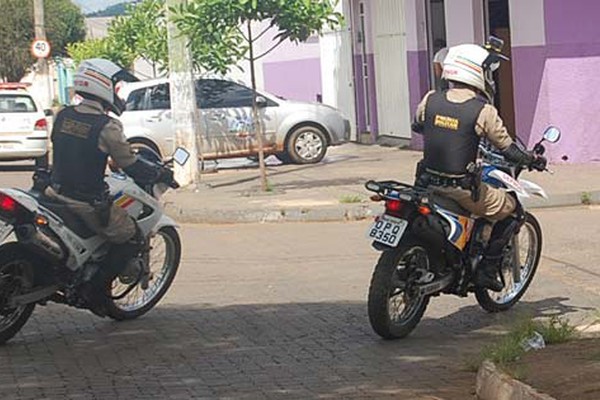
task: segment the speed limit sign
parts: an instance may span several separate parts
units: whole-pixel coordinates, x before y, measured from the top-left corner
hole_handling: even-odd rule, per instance
[[[45,58],[49,56],[51,49],[50,45],[46,40],[42,39],[38,39],[34,40],[31,46],[31,52],[34,57],[39,58]]]

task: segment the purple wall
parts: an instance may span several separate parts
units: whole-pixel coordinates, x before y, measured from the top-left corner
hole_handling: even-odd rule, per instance
[[[600,13],[600,0],[545,0],[544,5],[545,33],[546,46],[513,47],[513,68],[515,88],[515,103],[518,133],[531,145],[536,142],[547,125],[556,125],[564,132],[560,144],[547,146],[550,159],[556,162],[566,155],[572,163],[600,162],[600,128],[597,123],[597,117],[600,113],[600,103],[598,97],[600,62],[600,25],[597,20]]]
[[[428,91],[430,86],[429,81],[429,71],[427,50],[420,51],[408,51],[407,54],[408,69],[409,91],[411,118],[413,117],[417,107],[422,98]],[[423,143],[421,135],[415,134],[413,133],[411,140],[411,147],[417,149],[422,149],[422,145]]]
[[[265,91],[278,95],[291,100],[316,101],[318,94],[322,94],[321,70],[319,58],[271,62],[264,62],[263,67]]]

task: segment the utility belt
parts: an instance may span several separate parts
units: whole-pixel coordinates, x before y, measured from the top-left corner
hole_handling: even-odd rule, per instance
[[[482,166],[474,162],[470,163],[467,167],[467,173],[458,175],[444,173],[425,167],[420,161],[417,167],[417,176],[416,185],[424,187],[432,186],[461,188],[470,191],[472,200],[475,202],[479,201],[480,197],[480,192],[482,172]]]
[[[113,203],[113,199],[108,192],[108,190],[98,194],[90,194],[75,190],[69,188],[59,184],[53,183],[51,186],[54,191],[59,194],[77,201],[87,203],[93,207],[99,220],[101,225],[105,228],[108,224],[110,219],[110,211]]]

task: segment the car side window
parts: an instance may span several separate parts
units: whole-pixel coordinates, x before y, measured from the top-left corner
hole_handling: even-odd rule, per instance
[[[146,88],[143,88],[132,91],[129,95],[126,102],[126,111],[138,111],[144,109],[144,103],[146,92]]]
[[[163,110],[171,108],[170,104],[170,100],[169,83],[161,84],[151,87],[150,90],[148,109],[151,110]]]
[[[197,90],[197,98],[198,106],[203,109],[218,108],[252,107],[252,90],[246,87],[230,81],[214,79],[204,79],[197,82],[196,88]]]

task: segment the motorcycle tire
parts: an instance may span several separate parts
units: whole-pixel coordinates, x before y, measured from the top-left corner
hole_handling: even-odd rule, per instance
[[[533,238],[533,242],[528,243],[529,247],[526,259],[526,266],[529,270],[525,270],[525,279],[520,282],[519,286],[502,301],[494,298],[499,294],[483,288],[475,288],[475,295],[480,306],[485,310],[492,313],[506,311],[513,307],[521,298],[525,294],[535,275],[541,258],[542,244],[542,233],[540,225],[536,218],[531,214],[527,212],[525,222],[519,231],[519,235],[526,231],[531,235],[529,239]]]
[[[428,257],[427,252],[423,247],[415,244],[402,244],[398,247],[382,253],[374,270],[369,288],[368,299],[368,314],[370,323],[374,331],[383,338],[388,340],[404,338],[412,332],[423,316],[429,302],[429,296],[423,296],[413,299],[407,307],[408,312],[404,310],[399,317],[405,316],[401,319],[394,318],[391,314],[391,299],[402,295],[402,302],[406,301],[404,291],[396,292],[401,289],[394,284],[403,280],[398,276],[399,272],[398,266],[410,256],[416,252]]]
[[[19,244],[14,242],[0,246],[0,280],[11,279],[10,275],[3,275],[3,272],[12,266],[18,267],[22,273],[19,279],[26,284],[18,292],[13,294],[24,294],[33,287],[33,277],[35,260],[30,253]],[[5,313],[11,312],[9,310],[0,309],[0,345],[5,343],[17,334],[29,319],[35,307],[35,303],[20,306],[7,316]],[[0,283],[0,289],[3,289],[3,284]],[[3,297],[5,293],[0,293],[0,297]]]
[[[136,304],[130,305],[123,304],[122,300],[128,299],[131,295],[136,293],[137,288],[122,299],[109,299],[107,306],[106,315],[111,318],[118,321],[135,319],[143,315],[149,311],[162,299],[169,289],[176,275],[179,266],[181,255],[181,242],[177,231],[171,227],[163,227],[158,232],[156,236],[162,237],[165,241],[166,248],[165,253],[165,263],[160,271],[166,270],[164,275],[159,278],[161,286],[153,293],[151,298],[143,302],[136,306]],[[120,278],[116,278],[114,282]]]

